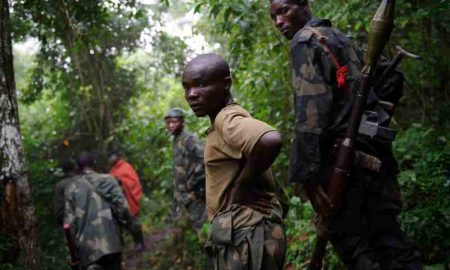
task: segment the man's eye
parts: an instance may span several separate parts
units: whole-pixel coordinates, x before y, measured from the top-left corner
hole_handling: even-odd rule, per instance
[[[288,7],[283,7],[280,11],[281,14],[284,15],[288,13],[289,9]]]

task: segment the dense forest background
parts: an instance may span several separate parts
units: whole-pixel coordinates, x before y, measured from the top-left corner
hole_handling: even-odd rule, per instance
[[[284,147],[273,169],[277,179],[291,193],[286,181],[289,146],[293,123],[292,95],[289,58],[289,44],[275,29],[268,14],[268,0],[196,0],[190,1],[80,0],[76,1],[56,0],[10,0],[12,34],[14,43],[14,64],[21,125],[27,163],[27,170],[38,222],[38,247],[40,268],[48,270],[67,269],[62,231],[55,226],[51,214],[52,195],[54,184],[62,178],[57,161],[66,156],[74,156],[83,150],[93,150],[98,158],[98,171],[107,172],[105,153],[119,146],[125,154],[126,159],[136,167],[145,189],[142,218],[145,233],[152,243],[147,252],[136,257],[127,269],[201,269],[203,261],[198,242],[188,225],[184,226],[185,238],[173,240],[172,227],[168,212],[172,194],[172,177],[171,137],[165,132],[164,115],[170,107],[182,107],[187,114],[186,127],[202,138],[209,124],[208,119],[195,119],[185,100],[179,77],[185,62],[200,52],[214,52],[222,55],[231,65],[233,72],[233,92],[238,102],[250,111],[255,117],[266,121],[280,130],[284,137]],[[399,131],[394,147],[401,171],[399,178],[403,193],[404,211],[400,218],[402,226],[416,241],[423,255],[424,262],[432,269],[450,269],[450,84],[448,80],[450,76],[450,2],[446,0],[397,0],[396,28],[384,55],[394,57],[396,44],[423,57],[422,61],[405,60],[399,69],[406,77],[404,96],[393,120],[393,127]],[[310,2],[315,16],[331,19],[335,25],[364,47],[369,23],[378,5],[378,1],[348,0],[315,0]],[[302,204],[298,197],[291,197],[291,209],[286,221],[289,244],[287,259],[289,269],[301,269],[309,259],[315,237],[311,222],[312,212],[310,204]],[[189,28],[195,36],[194,43],[205,43],[203,47],[194,47],[186,36],[172,34],[168,29],[174,25],[180,29]],[[343,269],[331,250],[327,256],[327,269]],[[17,264],[0,263],[0,269],[28,269],[21,257]],[[4,258],[10,241],[3,233],[0,237],[0,258]]]

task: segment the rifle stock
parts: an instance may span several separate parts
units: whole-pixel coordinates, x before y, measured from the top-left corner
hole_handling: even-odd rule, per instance
[[[369,83],[372,73],[383,50],[390,37],[393,27],[395,4],[395,0],[383,0],[380,5],[371,23],[368,40],[368,51],[367,60],[362,70],[361,82],[359,88],[353,101],[350,122],[345,137],[340,144],[338,149],[337,156],[330,179],[327,194],[331,203],[331,215],[322,217],[329,221],[341,210],[344,185],[347,178],[350,174],[352,169],[357,134],[366,103],[370,87]],[[322,269],[322,262],[326,251],[327,239],[318,234],[313,256],[308,269]]]

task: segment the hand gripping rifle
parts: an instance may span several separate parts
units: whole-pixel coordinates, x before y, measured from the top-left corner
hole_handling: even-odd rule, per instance
[[[77,270],[81,269],[80,267],[80,263],[77,256],[76,250],[71,233],[70,224],[65,223],[63,227],[66,241],[67,248],[69,253],[68,262],[70,266],[73,270]]]
[[[340,211],[342,204],[342,193],[346,178],[349,176],[352,168],[355,152],[355,147],[358,131],[365,108],[370,87],[370,81],[379,58],[385,46],[389,39],[394,26],[395,0],[382,0],[380,5],[371,23],[368,38],[368,46],[367,63],[363,66],[360,85],[353,100],[350,122],[344,138],[340,144],[338,149],[337,156],[330,179],[328,189],[326,193],[330,201],[331,212],[323,217],[325,225]],[[313,256],[307,269],[314,270],[321,269],[324,255],[326,250],[327,240],[324,236],[317,235],[317,240]]]

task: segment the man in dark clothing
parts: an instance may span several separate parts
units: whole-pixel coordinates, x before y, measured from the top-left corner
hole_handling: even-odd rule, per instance
[[[53,195],[53,214],[57,225],[62,228],[63,224],[64,214],[64,206],[65,202],[64,193],[66,189],[77,177],[78,167],[72,159],[68,158],[60,161],[60,167],[64,174],[63,179],[56,184]]]
[[[142,188],[138,175],[131,164],[125,161],[122,157],[120,150],[114,150],[109,153],[108,157],[111,167],[109,174],[116,178],[119,182],[122,189],[127,200],[130,214],[133,220],[133,231],[132,236],[134,237],[135,245],[135,252],[141,252],[145,250],[145,246],[143,233],[141,224],[140,223],[139,215],[141,206],[141,199],[143,195]]]
[[[330,21],[313,18],[307,0],[270,0],[270,14],[276,26],[285,37],[291,40],[291,54],[294,78],[295,126],[290,158],[290,179],[298,196],[304,191],[319,215],[329,209],[329,202],[325,192],[330,174],[335,158],[336,146],[345,133],[351,111],[351,96],[361,72],[362,62],[356,49],[348,38],[332,26]],[[358,140],[355,164],[352,174],[347,180],[343,196],[343,206],[331,226],[327,236],[337,253],[349,269],[421,269],[420,256],[413,243],[400,228],[396,218],[401,210],[401,202],[399,186],[396,177],[398,172],[397,164],[392,152],[390,141],[370,140],[361,136]]]

